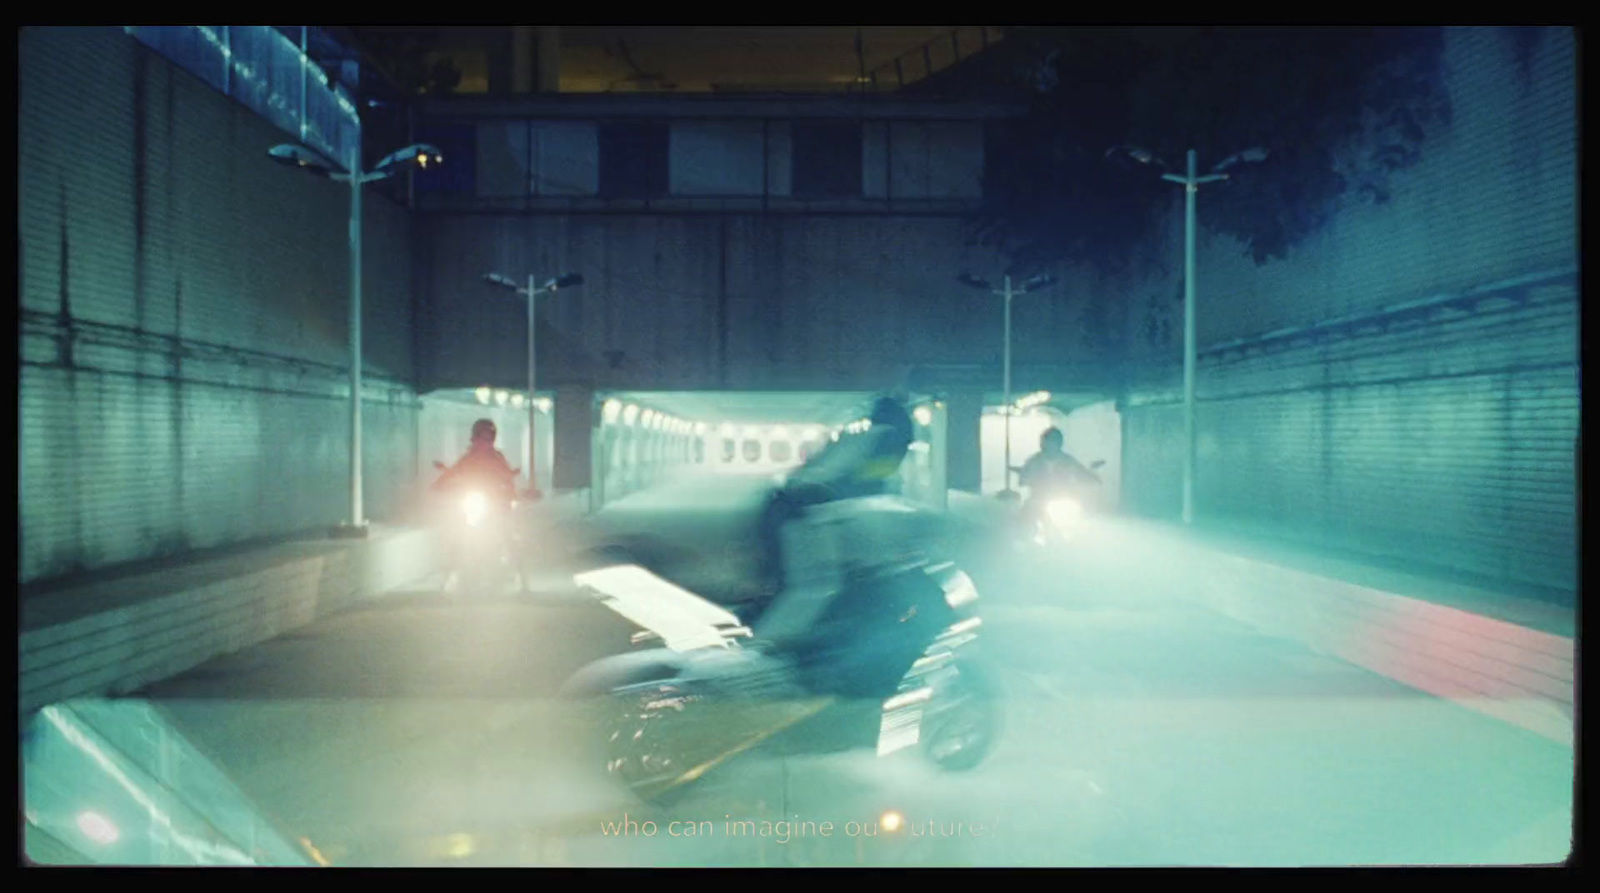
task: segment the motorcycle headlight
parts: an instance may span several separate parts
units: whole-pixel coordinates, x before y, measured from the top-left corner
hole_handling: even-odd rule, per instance
[[[1082,505],[1075,500],[1067,498],[1059,498],[1050,501],[1046,506],[1047,514],[1054,523],[1063,527],[1073,525],[1082,518]]]
[[[466,521],[470,526],[477,527],[482,525],[488,515],[488,506],[486,498],[480,493],[473,492],[466,495],[463,499],[462,508]]]
[[[946,602],[952,608],[959,608],[977,601],[978,595],[975,585],[969,576],[965,572],[955,571],[943,584]]]

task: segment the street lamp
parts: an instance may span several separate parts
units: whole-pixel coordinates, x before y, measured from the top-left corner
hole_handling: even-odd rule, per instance
[[[362,377],[362,258],[361,247],[362,225],[362,188],[365,184],[389,178],[410,169],[442,163],[442,155],[437,148],[426,144],[413,144],[388,155],[371,171],[362,171],[360,140],[351,147],[350,158],[344,170],[314,151],[298,144],[281,144],[270,149],[267,154],[275,161],[334,181],[350,183],[351,189],[350,216],[348,229],[351,254],[350,341],[351,422],[350,473],[350,518],[348,526],[339,531],[342,535],[364,536],[366,531],[363,498],[361,444],[362,426],[361,399]]]
[[[1004,278],[1003,288],[997,290],[990,283],[969,273],[964,273],[955,278],[964,285],[1004,297],[1004,347],[1003,352],[1004,402],[1004,440],[1005,486],[1000,496],[1004,499],[1014,499],[1017,495],[1011,488],[1011,450],[1010,420],[1012,415],[1011,306],[1014,297],[1043,289],[1056,281],[1052,275],[1036,275],[1015,288],[1010,275]]]
[[[576,287],[584,283],[583,275],[577,274],[568,274],[548,280],[542,285],[537,285],[537,277],[531,274],[526,277],[526,286],[519,286],[516,281],[497,273],[491,273],[484,276],[485,281],[527,298],[527,368],[529,401],[528,432],[528,477],[530,494],[537,498],[539,494],[537,486],[535,461],[538,402],[536,387],[536,297],[541,294],[554,292],[560,289]]]
[[[1185,438],[1183,474],[1183,523],[1193,523],[1194,482],[1196,451],[1195,402],[1194,398],[1197,358],[1195,284],[1196,197],[1199,185],[1228,179],[1227,169],[1241,162],[1257,163],[1266,159],[1268,151],[1260,148],[1251,148],[1235,154],[1214,166],[1209,175],[1197,176],[1197,152],[1191,149],[1187,153],[1187,170],[1185,175],[1163,173],[1162,179],[1184,185],[1186,194],[1185,243],[1185,276],[1184,394]],[[1108,150],[1107,156],[1124,155],[1141,164],[1154,165],[1165,170],[1169,167],[1147,150],[1123,146]]]

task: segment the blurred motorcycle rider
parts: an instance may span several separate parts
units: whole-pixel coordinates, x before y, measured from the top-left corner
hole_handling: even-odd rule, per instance
[[[515,481],[519,471],[511,467],[503,454],[496,448],[497,428],[491,419],[479,419],[472,427],[470,444],[466,453],[435,482],[434,487],[441,491],[448,491],[466,484],[476,483],[486,488],[489,494],[505,507],[509,507],[516,499]]]
[[[1059,429],[1052,427],[1041,434],[1040,450],[1018,469],[1019,483],[1029,491],[1028,503],[1035,507],[1051,493],[1070,492],[1087,497],[1100,483],[1099,477],[1064,450],[1064,436]]]
[[[893,483],[914,439],[914,426],[903,400],[886,396],[876,400],[869,417],[871,424],[867,431],[842,438],[806,460],[765,503],[758,529],[759,548],[758,569],[766,596],[781,594],[787,584],[781,532],[784,525],[799,516],[807,506],[892,492]]]

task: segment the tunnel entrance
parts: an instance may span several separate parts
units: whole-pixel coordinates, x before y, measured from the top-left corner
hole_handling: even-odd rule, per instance
[[[796,392],[706,391],[702,392],[614,392],[597,396],[593,479],[599,505],[616,500],[686,472],[722,475],[779,475],[799,465],[841,438],[866,431],[874,392]],[[906,495],[944,505],[944,406],[931,396],[913,395],[910,402],[917,433],[911,452],[902,468],[900,486]]]

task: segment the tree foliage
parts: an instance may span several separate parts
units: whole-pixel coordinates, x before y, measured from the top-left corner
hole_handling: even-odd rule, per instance
[[[446,57],[434,55],[443,47],[438,36],[419,32],[405,32],[393,33],[380,30],[358,29],[357,32],[364,46],[378,59],[401,92],[412,96],[420,94],[448,95],[458,87],[462,78],[462,71]]]
[[[1270,151],[1266,162],[1236,166],[1229,181],[1202,188],[1202,226],[1244,242],[1257,263],[1283,257],[1324,225],[1348,196],[1380,202],[1389,200],[1391,174],[1417,162],[1427,137],[1450,118],[1442,71],[1443,32],[1437,28],[1162,28],[1029,28],[1015,35],[1020,61],[1011,76],[1032,101],[1029,114],[995,131],[981,238],[1004,249],[1019,272],[1063,261],[1116,269],[1139,240],[1149,237],[1158,213],[1181,197],[1181,187],[1163,180],[1152,166],[1114,164],[1111,147],[1138,145],[1181,175],[1188,150],[1196,150],[1201,174],[1240,150],[1259,147]]]

